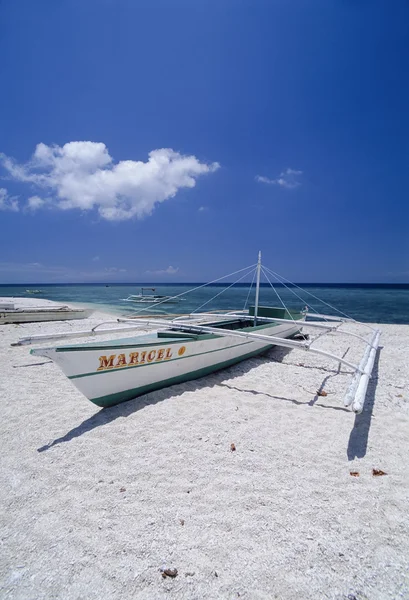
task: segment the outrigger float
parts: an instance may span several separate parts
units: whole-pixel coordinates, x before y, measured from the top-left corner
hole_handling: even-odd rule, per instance
[[[90,401],[101,407],[108,407],[161,388],[201,377],[267,351],[274,346],[301,349],[329,358],[352,369],[353,377],[344,399],[344,404],[359,414],[362,410],[380,339],[380,330],[363,323],[358,323],[372,331],[369,338],[341,329],[345,324],[358,322],[353,319],[315,313],[307,310],[289,310],[282,302],[282,307],[259,307],[260,274],[263,273],[272,286],[267,274],[278,275],[261,265],[261,252],[257,264],[237,272],[246,271],[240,280],[253,272],[256,279],[255,304],[247,310],[231,311],[220,311],[216,313],[193,313],[169,319],[163,318],[121,318],[99,324],[89,331],[78,331],[65,334],[41,335],[21,339],[14,345],[21,345],[53,341],[59,339],[86,337],[133,331],[142,326],[153,327],[156,331],[152,333],[107,341],[32,349],[30,353],[52,359],[72,382]],[[361,363],[355,364],[342,357],[318,348],[315,343],[329,332],[353,336],[366,345]],[[304,326],[323,330],[314,338],[308,338],[301,333]],[[121,326],[113,328],[101,328],[114,323]]]

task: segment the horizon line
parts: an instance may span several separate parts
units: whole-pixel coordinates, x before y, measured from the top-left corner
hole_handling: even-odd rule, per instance
[[[186,285],[212,285],[220,287],[226,284],[232,284],[228,281],[222,283],[218,282],[203,282],[189,281],[185,282],[181,281],[175,282],[149,282],[145,281],[133,282],[97,281],[89,282],[74,282],[24,282],[20,283],[16,282],[0,283],[0,287],[15,286],[15,287],[40,285],[47,286],[87,285],[110,286],[119,286],[123,285],[130,286],[154,285],[159,286]],[[348,282],[344,281],[336,282],[324,282],[326,281],[316,282],[293,282],[289,283],[275,282],[273,287],[278,286],[286,287],[307,285],[311,286],[316,285],[330,285],[328,286],[355,285],[367,286],[374,285],[409,285],[409,281],[381,282]],[[252,282],[244,282],[242,283],[234,282],[232,286],[243,287],[249,286]],[[265,282],[260,282],[260,287],[271,287],[269,283]]]

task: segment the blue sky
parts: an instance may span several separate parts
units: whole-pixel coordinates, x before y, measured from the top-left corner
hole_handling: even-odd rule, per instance
[[[0,96],[0,282],[161,281],[206,281],[255,262],[259,248],[267,265],[292,280],[307,282],[407,282],[409,276],[409,5],[406,0],[189,0],[5,0],[0,3],[0,43],[2,92]]]

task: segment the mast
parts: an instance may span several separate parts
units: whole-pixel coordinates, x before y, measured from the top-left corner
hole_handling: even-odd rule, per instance
[[[259,289],[260,283],[261,261],[261,251],[259,251],[258,256],[257,270],[256,291],[255,303],[254,318],[254,326],[258,325],[257,324],[258,307],[259,301]]]

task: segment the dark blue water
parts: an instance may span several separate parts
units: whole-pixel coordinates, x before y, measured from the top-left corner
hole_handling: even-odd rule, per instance
[[[126,315],[146,312],[150,314],[174,313],[185,313],[194,311],[202,305],[201,312],[222,309],[243,309],[245,305],[249,289],[248,284],[238,284],[220,294],[227,284],[214,284],[194,291],[188,294],[177,304],[166,304],[149,308],[123,300],[131,294],[139,294],[141,284],[60,284],[27,284],[25,285],[0,285],[0,296],[21,296],[35,298],[43,298],[63,302],[86,303],[104,310]],[[337,315],[336,311],[313,298],[309,294],[316,296],[349,316],[361,321],[370,322],[409,324],[409,284],[364,284],[299,284],[304,288],[303,292],[294,287],[291,291],[278,285],[275,289],[287,306],[294,308],[303,308],[306,304],[317,311]],[[201,284],[148,284],[155,287],[155,293],[174,296],[184,293]],[[274,291],[268,284],[263,284],[260,291],[260,305],[281,306],[280,301]],[[41,289],[41,294],[27,294],[26,289]],[[248,303],[254,304],[254,287],[249,297]],[[296,297],[292,292],[296,292],[301,298]]]

